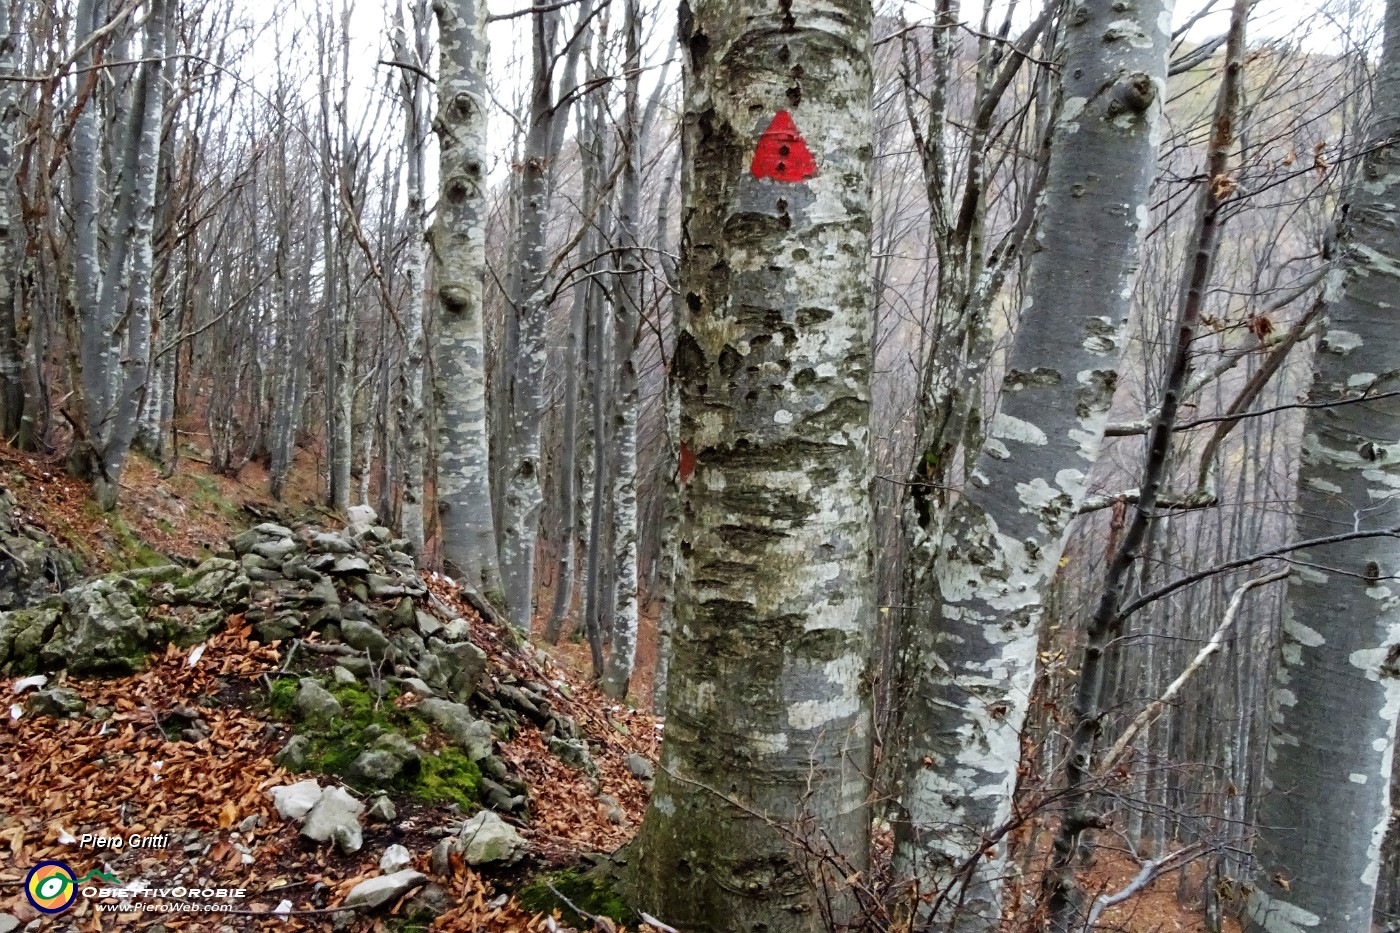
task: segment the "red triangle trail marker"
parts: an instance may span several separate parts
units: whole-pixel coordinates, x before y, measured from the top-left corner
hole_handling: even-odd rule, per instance
[[[817,175],[817,167],[813,156],[790,114],[786,111],[779,111],[758,141],[751,168],[752,175],[757,178],[769,178],[781,182],[803,182]]]

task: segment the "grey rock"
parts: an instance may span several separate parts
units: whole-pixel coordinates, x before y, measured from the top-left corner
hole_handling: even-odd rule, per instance
[[[432,687],[420,678],[414,677],[409,677],[404,679],[402,683],[404,688],[411,691],[421,697],[432,697],[436,694]]]
[[[397,816],[396,807],[387,795],[380,795],[373,799],[366,814],[367,819],[376,823],[391,823]]]
[[[347,511],[347,524],[352,534],[374,525],[377,521],[378,516],[374,509],[366,505],[351,506]]]
[[[421,751],[412,742],[402,735],[396,732],[387,732],[375,739],[373,747],[394,755],[404,762],[418,762],[421,758]]]
[[[351,765],[349,777],[353,783],[380,786],[387,785],[397,778],[403,769],[403,761],[397,756],[390,752],[382,750],[367,750],[358,755]]]
[[[399,844],[393,844],[386,848],[378,864],[382,872],[393,873],[407,867],[412,862],[412,856],[407,848]]]
[[[419,634],[426,638],[440,633],[444,628],[443,624],[434,616],[420,610],[415,610],[416,627]]]
[[[302,678],[294,703],[296,711],[302,718],[313,721],[325,721],[343,715],[343,707],[336,698],[316,681],[310,678]]]
[[[293,534],[291,529],[276,523],[266,522],[256,526],[251,530],[255,533],[266,538],[291,538]]]
[[[17,918],[9,914],[0,914],[0,933],[11,933],[19,928],[20,922]]]
[[[354,552],[356,548],[354,541],[346,535],[334,532],[315,532],[310,539],[310,549],[314,552],[332,554],[345,554]]]
[[[464,619],[457,618],[449,621],[444,625],[440,637],[447,642],[457,642],[469,639],[471,631],[470,624]]]
[[[37,691],[29,697],[27,705],[28,711],[33,714],[58,718],[67,718],[82,712],[85,708],[85,702],[75,691],[59,687]]]
[[[273,799],[276,810],[285,819],[299,819],[307,815],[319,801],[324,792],[315,779],[309,779],[288,785],[271,788],[268,792]]]
[[[337,659],[336,666],[344,668],[358,679],[363,679],[369,677],[373,670],[372,664],[367,658],[360,656],[342,657]]]
[[[388,622],[392,627],[406,629],[410,631],[416,627],[417,619],[417,612],[413,600],[409,598],[402,598],[395,603],[389,616]],[[415,638],[419,637],[414,633]]]
[[[272,564],[264,558],[250,552],[242,555],[240,562],[241,567],[246,571],[259,570],[268,569]]]
[[[238,562],[217,558],[211,558],[201,563],[185,581],[183,586],[176,587],[173,583],[164,584],[153,591],[155,595],[166,596],[175,603],[213,606],[220,605],[230,605],[246,600],[249,588],[249,580]]]
[[[254,625],[254,631],[260,641],[267,643],[285,641],[300,633],[300,626],[284,619],[275,619],[270,621],[261,622]]]
[[[433,686],[435,691],[448,689],[448,678],[438,657],[431,653],[426,652],[415,660],[415,668],[419,676]]]
[[[429,638],[427,644],[428,649],[441,662],[450,690],[460,698],[465,699],[476,691],[487,668],[488,658],[482,650],[470,642],[447,643],[437,638]]]
[[[55,599],[48,605],[0,613],[0,670],[9,668],[12,662],[23,667],[33,667],[35,658],[56,627],[61,616],[59,601]]]
[[[349,685],[358,683],[360,678],[343,666],[338,663],[332,670],[332,679],[339,684]]]
[[[371,565],[361,556],[343,556],[336,559],[329,569],[331,573],[341,575],[355,573],[368,573]]]
[[[326,606],[338,606],[340,602],[339,596],[332,581],[327,578],[323,578],[315,583],[312,589],[305,598],[306,603],[316,603]]]
[[[431,868],[434,874],[440,877],[451,877],[451,863],[450,858],[451,854],[457,847],[457,841],[453,836],[441,840],[435,845],[430,855]]]
[[[164,641],[164,628],[157,623],[146,621],[145,614],[132,604],[131,595],[142,591],[141,585],[118,574],[109,574],[71,588],[62,595],[62,611],[52,634],[38,651],[40,666],[47,670],[65,667],[74,674],[110,674],[131,673],[140,667],[146,655]],[[17,655],[21,644],[17,637],[15,647]]]
[[[389,528],[381,525],[371,525],[360,532],[361,537],[371,540],[377,543],[387,543],[391,541],[393,537],[392,532]]]
[[[643,780],[651,780],[654,776],[654,767],[650,761],[638,753],[632,753],[627,756],[624,762],[626,769],[634,776]]]
[[[358,818],[365,806],[341,787],[332,787],[325,790],[308,813],[301,829],[302,835],[318,842],[333,841],[341,851],[351,855],[362,847],[362,836]]]
[[[557,736],[553,736],[548,739],[548,745],[550,752],[567,764],[580,770],[591,776],[596,777],[599,773],[597,766],[592,759],[586,743],[580,740],[567,739]]]
[[[253,545],[252,553],[272,561],[280,561],[291,555],[301,551],[301,545],[289,538],[265,540]]]
[[[397,651],[400,657],[415,661],[423,655],[426,649],[423,641],[413,630],[402,630],[395,633],[391,642]]]
[[[310,556],[307,561],[307,566],[317,571],[329,571],[340,557],[335,554],[328,553],[326,554],[315,554]]]
[[[474,866],[496,862],[513,863],[522,856],[526,848],[526,842],[515,830],[492,811],[483,810],[462,824],[457,837],[463,857],[467,864]]]
[[[481,771],[485,774],[499,781],[507,778],[509,774],[509,770],[505,762],[497,756],[491,755],[479,762]]]
[[[359,650],[368,652],[371,658],[377,661],[385,658],[389,643],[381,631],[371,624],[352,619],[345,619],[341,625],[342,636],[346,644]]]
[[[369,879],[356,885],[347,895],[342,905],[348,909],[361,909],[372,910],[392,903],[413,889],[427,882],[427,877],[421,873],[413,870],[404,870],[391,874]]]
[[[366,580],[371,598],[380,599],[406,595],[406,591],[403,585],[394,579],[380,574],[370,573]]]
[[[489,724],[476,719],[468,707],[462,704],[435,698],[427,698],[420,702],[416,708],[430,722],[436,726],[454,744],[460,747],[476,762],[487,757],[492,753],[493,736]]]
[[[509,790],[488,777],[479,778],[479,789],[486,806],[490,809],[505,813],[513,813],[524,809],[528,800],[525,795],[512,795]]]
[[[253,547],[264,540],[263,536],[253,530],[249,529],[233,537],[229,542],[234,554],[241,558],[252,552]]]

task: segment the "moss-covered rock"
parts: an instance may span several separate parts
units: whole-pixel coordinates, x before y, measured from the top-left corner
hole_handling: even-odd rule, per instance
[[[283,762],[289,770],[335,774],[361,790],[382,788],[429,803],[455,803],[466,812],[477,808],[481,772],[473,760],[456,748],[445,747],[435,752],[423,752],[417,741],[429,735],[429,726],[413,709],[399,709],[393,702],[399,691],[387,684],[379,695],[361,683],[322,685],[309,678],[297,680],[286,676],[274,682],[268,701],[269,710],[278,717],[290,718],[298,714],[298,698],[310,683],[330,697],[341,711],[329,717],[299,720],[296,753]]]
[[[641,918],[621,897],[610,874],[603,866],[592,866],[586,869],[572,869],[535,876],[517,892],[517,899],[527,909],[536,913],[548,914],[558,909],[564,922],[582,928],[589,928],[589,920],[578,913],[574,906],[595,916],[604,916],[619,924],[635,926]]]

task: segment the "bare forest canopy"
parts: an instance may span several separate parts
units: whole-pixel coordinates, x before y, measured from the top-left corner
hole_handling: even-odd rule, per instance
[[[390,526],[420,566],[458,580],[479,610],[548,645],[571,637],[602,694],[665,715],[665,736],[646,820],[616,859],[629,902],[682,931],[1083,929],[1108,922],[1167,878],[1204,928],[1299,933],[1400,928],[1400,841],[1387,833],[1400,682],[1400,385],[1400,6],[1319,0],[1281,10],[1244,0],[1174,8],[1169,0],[881,4],[844,0],[595,0],[489,7],[480,0],[375,0],[241,5],[200,0],[5,0],[0,51],[0,430],[17,449],[63,462],[105,511],[119,505],[134,457],[172,476],[197,464],[225,477],[256,475],[287,508],[320,507]]]

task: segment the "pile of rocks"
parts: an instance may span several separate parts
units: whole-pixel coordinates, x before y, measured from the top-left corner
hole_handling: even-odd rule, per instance
[[[41,529],[23,520],[21,510],[13,492],[7,488],[0,488],[0,545],[5,559],[0,562],[0,610],[22,609],[70,586],[82,575],[82,562],[72,554],[59,547],[53,538]],[[24,481],[23,474],[14,474],[8,482]]]
[[[171,566],[108,574],[74,584],[23,608],[0,612],[0,675],[66,669],[70,675],[126,673],[169,644],[196,645],[237,614],[259,640],[282,644],[284,674],[273,676],[274,709],[291,723],[276,760],[290,771],[328,771],[342,778],[350,789],[310,778],[271,789],[276,809],[309,840],[353,854],[363,848],[365,824],[395,821],[394,794],[412,793],[420,776],[442,768],[446,749],[460,771],[448,773],[449,786],[465,768],[474,799],[457,814],[461,822],[430,831],[442,837],[431,853],[434,869],[444,876],[455,852],[469,865],[512,864],[523,856],[526,842],[498,813],[524,817],[528,790],[496,751],[496,741],[526,723],[542,730],[551,753],[596,780],[598,771],[573,719],[551,706],[552,689],[498,666],[472,641],[473,624],[428,590],[407,547],[366,510],[357,510],[345,531],[264,523],[233,537],[228,550],[193,567]],[[351,890],[345,906],[372,910],[422,886],[418,897],[435,906],[444,897],[396,853],[386,851],[380,876]],[[60,686],[28,695],[29,713],[62,716],[83,714],[81,697]],[[166,733],[192,743],[204,735],[199,710],[179,708]],[[28,679],[42,689],[43,675]]]

